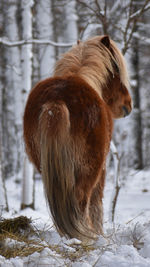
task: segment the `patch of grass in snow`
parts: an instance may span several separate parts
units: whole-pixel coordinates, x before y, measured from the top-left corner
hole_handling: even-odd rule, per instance
[[[46,242],[42,237],[42,233],[37,228],[33,227],[31,219],[30,219],[25,216],[19,216],[19,217],[8,219],[0,219],[0,255],[1,255],[8,259],[17,257],[24,257],[32,254],[35,252],[41,252],[45,248],[51,249],[51,251],[65,259],[69,259],[72,261],[74,261],[89,253],[91,251],[95,249],[94,247],[86,245],[80,244],[79,246],[71,245],[66,246],[62,244],[54,245],[50,244],[50,242]]]
[[[47,243],[45,236],[48,234],[46,232],[36,229],[31,220],[24,216],[20,216],[12,219],[0,219],[0,255],[1,255],[8,259],[12,257],[25,257],[30,255],[36,252],[41,253],[45,248],[49,249],[53,256],[58,257],[58,256],[66,260],[73,262],[88,256],[92,251],[97,250],[101,254],[105,251],[112,251],[116,246],[125,245],[123,244],[132,245],[139,251],[143,246],[143,239],[146,233],[145,232],[149,224],[144,226],[137,224],[133,226],[129,226],[124,228],[120,228],[108,229],[110,230],[105,237],[105,242],[100,240],[95,244],[86,245],[82,242],[78,244],[74,243],[65,243],[61,240],[59,244],[53,244],[50,239]]]
[[[31,219],[30,219],[25,216],[21,216],[11,219],[1,219],[0,224],[0,233],[1,235],[7,233],[15,234],[20,235],[27,235],[32,232],[34,232],[34,231],[31,225]]]
[[[24,216],[20,216],[12,219],[1,219],[0,224],[0,255],[1,255],[8,259],[9,258],[18,256],[22,257],[30,255],[36,251],[39,252],[43,250],[43,246],[35,239],[34,238],[32,239],[33,236],[36,236],[36,232],[32,226],[31,221],[30,219]]]

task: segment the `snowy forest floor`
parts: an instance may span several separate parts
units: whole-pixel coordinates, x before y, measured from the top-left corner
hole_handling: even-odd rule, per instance
[[[42,183],[41,179],[36,179],[35,198],[35,210],[30,209],[28,208],[20,212],[21,190],[21,183],[15,183],[13,178],[6,182],[10,212],[2,212],[1,216],[4,218],[12,218],[22,215],[32,219],[32,223],[38,234],[39,235],[31,236],[31,240],[35,240],[40,243],[40,248],[30,255],[24,257],[6,258],[0,255],[0,267],[25,267],[36,267],[55,266],[78,267],[149,267],[150,265],[150,171],[132,171],[122,180],[122,184],[116,208],[115,219],[115,224],[113,225],[109,224],[108,215],[113,187],[112,174],[107,177],[104,200],[104,225],[105,237],[101,237],[93,244],[89,246],[85,246],[78,240],[74,239],[68,240],[60,237],[54,228],[52,222],[49,218],[48,210],[46,206]],[[10,236],[4,243],[0,240],[0,246],[11,247],[21,248],[23,250],[25,243],[14,239]],[[29,248],[30,250],[30,244],[28,244]]]

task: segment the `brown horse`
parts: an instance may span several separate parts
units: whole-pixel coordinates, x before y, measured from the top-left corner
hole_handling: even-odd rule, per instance
[[[98,234],[102,234],[103,216],[103,211],[102,202],[105,179],[105,163],[107,154],[109,149],[113,126],[113,118],[120,118],[128,115],[131,111],[131,98],[128,91],[129,85],[125,62],[121,53],[112,40],[107,36],[97,36],[84,42],[80,42],[69,51],[57,62],[53,77],[40,82],[32,89],[29,95],[24,114],[24,138],[26,147],[26,151],[31,161],[42,174],[46,195],[53,219],[55,225],[60,234],[71,238],[75,237],[83,240],[95,238]]]

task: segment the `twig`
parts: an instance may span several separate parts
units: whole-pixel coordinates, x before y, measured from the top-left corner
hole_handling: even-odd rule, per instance
[[[116,205],[120,189],[119,174],[120,158],[119,158],[117,150],[115,145],[112,140],[111,143],[111,144],[110,148],[113,156],[114,162],[115,173],[114,178],[114,189],[112,195],[111,204],[110,202],[110,207],[109,218],[110,222],[114,222],[115,213]]]
[[[144,214],[144,212],[141,212],[141,213],[137,215],[133,218],[127,222],[125,223],[128,224],[134,220],[138,217]]]

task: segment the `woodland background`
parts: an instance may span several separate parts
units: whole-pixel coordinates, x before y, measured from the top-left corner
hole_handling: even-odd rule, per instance
[[[129,70],[131,85],[131,93],[133,98],[134,106],[133,112],[128,118],[119,120],[115,122],[114,136],[113,139],[118,151],[120,162],[121,175],[125,177],[130,169],[141,169],[150,167],[150,57],[150,0],[101,0],[43,0],[0,0],[0,175],[4,180],[15,176],[16,181],[20,181],[26,173],[25,169],[30,168],[29,163],[25,163],[25,154],[22,133],[22,119],[25,105],[28,94],[33,85],[40,80],[52,75],[53,67],[56,61],[62,53],[69,49],[72,44],[76,43],[78,39],[83,40],[91,36],[105,34],[109,34],[112,39],[116,41],[126,58]]]

